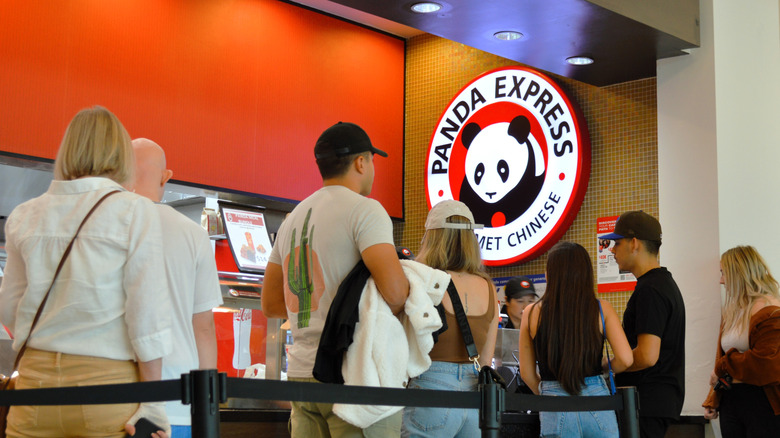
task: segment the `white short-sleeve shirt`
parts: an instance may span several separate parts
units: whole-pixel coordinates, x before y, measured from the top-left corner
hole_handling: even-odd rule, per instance
[[[296,378],[311,377],[320,337],[329,308],[341,282],[361,258],[362,251],[376,244],[393,244],[392,223],[387,213],[378,201],[363,196],[341,185],[323,187],[300,203],[286,219],[279,230],[269,261],[281,265],[283,270],[285,303],[293,337],[293,344],[288,351],[288,376]]]

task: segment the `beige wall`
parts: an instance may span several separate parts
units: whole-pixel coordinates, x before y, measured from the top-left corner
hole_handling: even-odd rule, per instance
[[[712,9],[704,0],[701,4],[701,48],[693,50],[691,55],[659,61],[657,71],[659,114],[659,210],[664,229],[665,248],[661,251],[661,262],[670,268],[682,292],[686,307],[686,397],[683,409],[683,415],[703,415],[701,405],[709,389],[708,380],[713,367],[720,311],[718,265],[719,250],[718,245],[717,159],[716,154],[715,108]]]
[[[759,250],[776,276],[780,270],[780,235],[776,232],[780,208],[776,200],[780,182],[777,166],[780,161],[780,132],[777,128],[777,103],[780,99],[780,85],[776,79],[780,74],[780,5],[777,0],[761,0],[745,3],[722,0],[701,0],[700,5],[701,27],[701,48],[692,50],[691,55],[658,61],[658,102],[659,208],[667,243],[660,260],[671,267],[685,298],[687,313],[686,360],[686,398],[683,414],[702,415],[701,404],[708,390],[708,378],[713,366],[720,315],[720,293],[718,263],[720,253],[738,244],[751,244]]]

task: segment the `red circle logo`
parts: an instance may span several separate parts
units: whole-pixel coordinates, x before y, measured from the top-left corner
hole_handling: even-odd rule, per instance
[[[587,126],[576,105],[553,80],[537,71],[524,67],[508,67],[487,72],[474,79],[457,94],[443,113],[432,136],[428,153],[426,176],[427,195],[429,208],[446,198],[460,200],[469,206],[477,222],[485,227],[476,231],[485,265],[499,266],[521,263],[541,255],[564,234],[578,212],[588,186],[590,167],[590,146]]]

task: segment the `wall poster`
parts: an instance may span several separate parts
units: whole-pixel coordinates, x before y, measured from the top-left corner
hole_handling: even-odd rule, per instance
[[[597,218],[597,276],[598,292],[601,293],[631,291],[635,288],[636,279],[631,272],[620,270],[610,249],[615,245],[614,241],[602,239],[601,236],[609,234],[613,232],[617,220],[619,216]]]

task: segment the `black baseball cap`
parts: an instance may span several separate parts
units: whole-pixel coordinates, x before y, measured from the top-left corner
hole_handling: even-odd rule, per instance
[[[631,211],[621,214],[615,225],[614,232],[600,237],[600,239],[613,240],[618,240],[624,238],[635,238],[648,241],[661,242],[662,238],[662,231],[661,226],[658,220],[652,216],[640,210],[641,211]]]
[[[314,150],[316,160],[327,158],[345,156],[370,151],[383,157],[388,157],[387,153],[373,146],[366,132],[359,126],[353,123],[345,122],[338,122],[324,131],[317,140]]]
[[[504,292],[506,299],[518,299],[524,296],[531,295],[538,297],[535,291],[535,287],[531,279],[524,276],[516,276],[509,280],[505,286]]]

